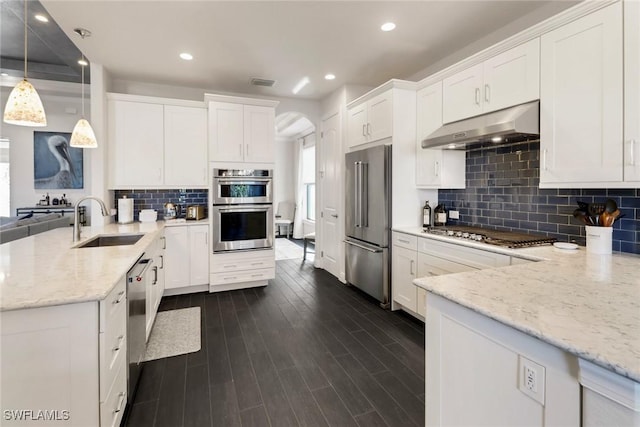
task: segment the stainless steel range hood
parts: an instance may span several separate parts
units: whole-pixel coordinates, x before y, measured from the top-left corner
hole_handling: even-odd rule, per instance
[[[527,103],[444,125],[424,139],[421,144],[422,148],[436,148],[467,149],[479,146],[500,144],[522,140],[539,138],[539,100]]]

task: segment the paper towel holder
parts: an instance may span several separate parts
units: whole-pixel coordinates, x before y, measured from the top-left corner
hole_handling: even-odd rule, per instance
[[[121,198],[117,200],[118,212],[118,224],[127,224],[133,222],[133,208],[134,206],[133,199],[127,198],[126,195]]]

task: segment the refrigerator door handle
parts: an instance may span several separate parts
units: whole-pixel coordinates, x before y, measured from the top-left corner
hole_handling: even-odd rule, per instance
[[[368,196],[368,163],[361,163],[361,204],[360,208],[361,212],[361,227],[368,227],[368,207],[369,203]]]
[[[381,249],[373,249],[357,243],[348,240],[344,240],[344,243],[354,246],[372,253],[379,253],[384,251]]]
[[[354,162],[354,196],[355,200],[354,213],[355,221],[354,226],[357,228],[361,227],[361,207],[362,203],[361,194],[361,164],[363,163],[356,161],[358,162]]]

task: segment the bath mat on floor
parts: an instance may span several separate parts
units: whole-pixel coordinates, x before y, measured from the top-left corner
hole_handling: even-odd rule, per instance
[[[201,350],[200,307],[194,307],[190,308],[158,312],[148,341],[145,355],[142,361],[147,361],[195,352]]]

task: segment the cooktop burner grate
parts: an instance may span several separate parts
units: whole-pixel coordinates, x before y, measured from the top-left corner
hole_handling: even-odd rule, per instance
[[[556,238],[535,234],[491,230],[480,227],[464,226],[446,227],[432,227],[425,231],[432,234],[443,235],[474,240],[498,246],[513,248],[520,248],[545,245],[549,245],[557,241]]]

